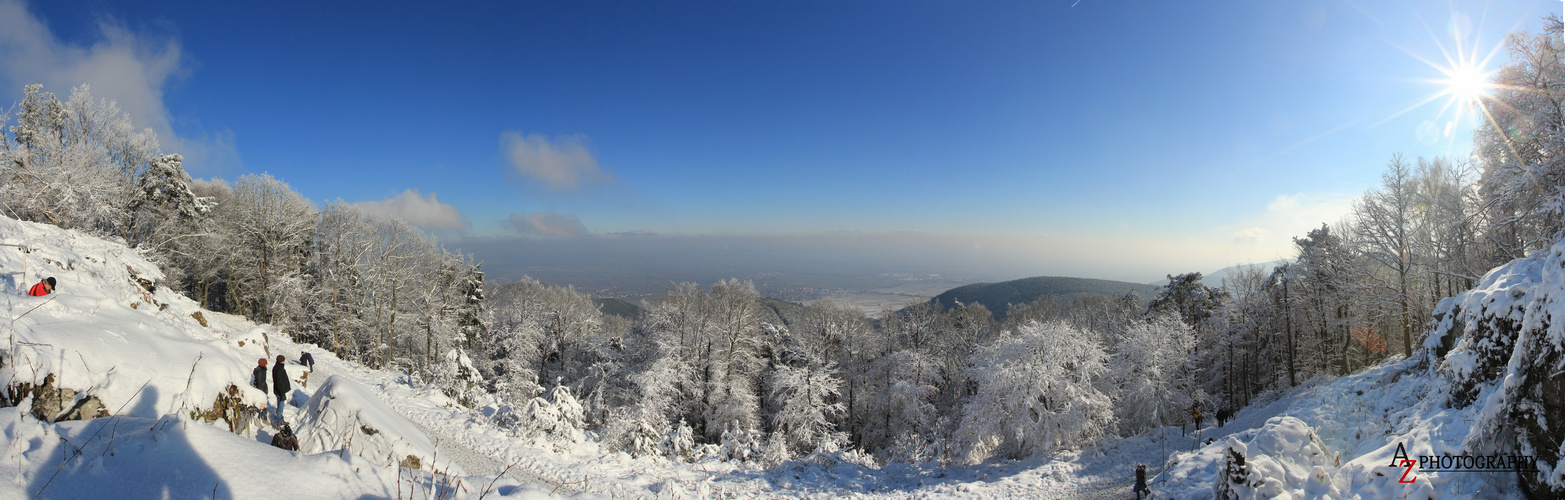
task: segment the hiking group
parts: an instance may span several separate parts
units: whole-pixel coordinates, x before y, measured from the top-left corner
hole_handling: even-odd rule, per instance
[[[297,439],[288,423],[284,419],[284,408],[288,401],[288,397],[292,388],[290,379],[286,370],[286,357],[280,354],[275,357],[275,363],[270,370],[270,384],[268,384],[268,359],[259,357],[257,366],[253,369],[251,385],[265,393],[269,392],[277,397],[275,408],[275,420],[279,422],[277,434],[272,436],[272,446],[295,452],[299,449]],[[313,358],[308,352],[300,354],[299,363],[313,371]]]
[[[278,354],[276,358],[276,363],[271,370],[271,392],[277,396],[277,403],[276,410],[279,417],[281,417],[283,407],[286,403],[291,386],[289,378],[285,368],[286,361],[285,356]],[[267,371],[267,358],[259,358],[257,367],[252,371],[252,386],[260,389],[264,393],[268,392]]]
[[[276,364],[270,370],[270,384],[268,384],[267,358],[259,358],[257,367],[253,370],[251,384],[265,393],[270,392],[277,397],[276,420],[281,421],[278,427],[278,433],[272,436],[272,446],[294,451],[299,449],[297,441],[288,423],[283,420],[283,409],[291,389],[291,383],[285,367],[286,357],[280,354],[276,356]],[[41,297],[53,294],[56,290],[57,284],[56,278],[51,276],[43,279],[28,289],[27,296]],[[313,371],[314,361],[310,353],[305,352],[300,355],[299,363]]]

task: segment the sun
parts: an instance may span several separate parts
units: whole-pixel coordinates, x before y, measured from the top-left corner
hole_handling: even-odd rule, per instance
[[[1445,101],[1434,114],[1418,126],[1417,136],[1424,142],[1453,138],[1454,131],[1475,125],[1477,120],[1490,118],[1488,110],[1489,102],[1495,99],[1491,92],[1504,87],[1493,82],[1498,70],[1488,69],[1504,46],[1496,43],[1485,52],[1479,46],[1479,37],[1472,34],[1465,16],[1454,13],[1447,30],[1450,38],[1446,39],[1436,35],[1434,30],[1425,25],[1438,51],[1436,58],[1392,43],[1396,47],[1432,70],[1434,78],[1416,78],[1411,80],[1433,86],[1434,90],[1415,103],[1375,123],[1379,125],[1437,101]]]
[[[1440,68],[1447,78],[1441,82],[1446,86],[1442,93],[1449,96],[1454,103],[1464,105],[1478,104],[1481,99],[1489,96],[1488,91],[1490,86],[1489,79],[1489,74],[1476,64],[1467,63],[1453,65],[1449,68]]]

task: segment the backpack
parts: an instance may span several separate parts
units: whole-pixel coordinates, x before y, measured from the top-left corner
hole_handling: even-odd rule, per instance
[[[283,423],[278,433],[273,435],[271,445],[278,448],[290,451],[299,451],[299,447],[297,438],[293,433],[289,424]]]

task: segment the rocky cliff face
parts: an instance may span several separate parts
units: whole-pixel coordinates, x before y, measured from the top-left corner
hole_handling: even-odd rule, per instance
[[[1565,498],[1565,445],[1565,337],[1565,241],[1547,250],[1511,262],[1490,272],[1475,288],[1441,302],[1434,313],[1435,326],[1425,341],[1423,355],[1449,384],[1451,405],[1460,408],[1479,405],[1478,421],[1463,446],[1471,454],[1510,454],[1535,456],[1536,472],[1519,472],[1518,480],[1533,498]]]

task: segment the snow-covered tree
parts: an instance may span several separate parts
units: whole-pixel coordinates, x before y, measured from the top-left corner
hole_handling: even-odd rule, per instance
[[[874,395],[869,409],[875,420],[867,425],[863,439],[865,447],[883,450],[887,459],[917,464],[935,458],[943,451],[940,425],[941,414],[933,402],[943,381],[939,363],[916,349],[902,349],[877,359],[873,370],[876,378],[887,381]]]
[[[1499,69],[1491,87],[1492,102],[1484,107],[1489,119],[1481,121],[1474,135],[1473,153],[1482,164],[1482,189],[1483,205],[1492,225],[1486,232],[1486,240],[1497,245],[1503,258],[1521,257],[1528,251],[1544,248],[1561,235],[1565,196],[1559,189],[1565,182],[1565,157],[1558,153],[1565,150],[1565,109],[1558,104],[1565,100],[1565,44],[1565,26],[1557,14],[1550,14],[1540,33],[1513,33],[1506,38],[1507,58],[1510,62]]]
[[[834,451],[841,447],[847,436],[838,431],[833,419],[844,411],[844,405],[837,400],[842,382],[837,376],[835,366],[827,365],[797,367],[779,366],[771,375],[771,398],[778,403],[779,411],[771,418],[772,433],[780,438],[783,449],[776,451],[778,457],[784,459],[817,450]]]
[[[467,353],[459,348],[450,348],[441,357],[441,362],[434,365],[430,371],[431,381],[448,396],[456,399],[458,403],[467,406],[472,406],[475,397],[481,392],[483,380],[480,373]]]
[[[710,314],[713,339],[711,347],[713,354],[704,368],[706,372],[708,404],[704,413],[708,437],[718,437],[712,433],[717,429],[735,428],[735,432],[753,433],[759,430],[759,399],[755,389],[755,378],[759,363],[756,354],[760,332],[758,296],[751,281],[726,280],[713,285],[710,295]]]
[[[977,392],[964,408],[958,433],[960,459],[974,463],[990,456],[1020,458],[1046,451],[1088,443],[1114,430],[1115,419],[1109,398],[1096,387],[1099,379],[1105,375],[1105,354],[1099,345],[1078,329],[1059,321],[1048,323],[1029,323],[1013,334],[1003,335],[974,354],[972,378],[979,384]]]
[[[28,85],[14,115],[16,120],[0,151],[0,197],[7,213],[15,217],[129,239],[135,215],[130,205],[137,195],[136,180],[157,153],[157,138],[148,130],[136,130],[127,115],[113,101],[93,99],[86,85],[75,88],[69,100],[63,103],[40,85]]]
[[[1193,382],[1190,352],[1195,342],[1195,332],[1173,311],[1151,313],[1148,318],[1134,322],[1125,331],[1115,346],[1107,365],[1117,389],[1115,410],[1122,434],[1133,435],[1168,423],[1182,422],[1192,402],[1200,400]]]
[[[228,203],[219,204],[217,216],[229,243],[228,289],[244,312],[256,320],[286,324],[291,319],[300,317],[301,301],[305,291],[300,275],[310,234],[314,227],[315,218],[309,202],[283,182],[267,174],[241,176]]]

